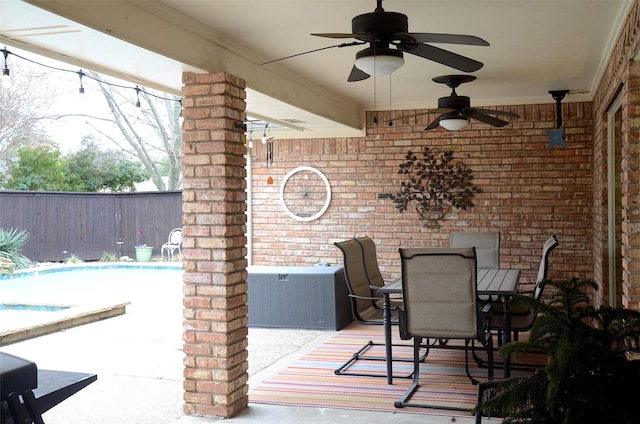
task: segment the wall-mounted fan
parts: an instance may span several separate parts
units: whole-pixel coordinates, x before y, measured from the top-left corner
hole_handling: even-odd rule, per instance
[[[447,97],[438,98],[438,109],[431,111],[433,112],[443,113],[428,125],[424,130],[430,130],[439,126],[439,125],[449,130],[458,130],[465,126],[470,118],[498,127],[503,127],[509,123],[490,115],[494,115],[506,117],[519,117],[516,113],[486,109],[470,108],[470,98],[466,96],[459,96],[456,92],[456,88],[463,83],[474,81],[477,77],[470,75],[447,75],[433,78],[434,82],[445,84],[452,89],[451,95]]]
[[[483,63],[469,58],[425,43],[439,43],[467,45],[489,46],[488,42],[476,36],[455,34],[425,33],[409,33],[408,28],[408,19],[406,15],[394,12],[386,12],[382,7],[382,0],[377,0],[377,6],[374,12],[356,16],[352,20],[352,33],[316,33],[311,35],[328,38],[337,39],[353,38],[359,41],[331,46],[306,52],[264,63],[269,63],[321,50],[337,47],[345,47],[358,45],[369,44],[369,48],[359,51],[356,55],[356,61],[348,78],[350,82],[367,79],[371,75],[388,75],[401,67],[404,63],[403,53],[409,53],[466,72],[474,72],[482,67]]]

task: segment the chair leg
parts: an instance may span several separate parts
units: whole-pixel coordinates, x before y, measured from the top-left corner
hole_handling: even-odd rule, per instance
[[[409,406],[408,402],[413,395],[419,387],[419,353],[421,342],[421,337],[414,337],[414,353],[413,357],[414,361],[413,376],[412,383],[399,400],[394,402],[394,406],[397,408],[402,408],[406,406]]]
[[[419,352],[422,340],[418,337],[414,337],[414,367],[412,383],[399,400],[394,402],[395,408],[412,407],[466,411],[472,411],[474,408],[467,408],[448,406],[409,403],[410,399],[419,387]],[[489,381],[493,381],[493,341],[489,338],[486,346],[488,353],[488,365],[489,363],[488,375]],[[470,375],[468,364],[469,362],[469,349],[470,340],[465,340],[465,346],[464,350],[466,371],[467,375],[473,384],[478,384],[478,381]],[[447,348],[444,344],[442,348]]]
[[[7,401],[10,413],[14,424],[45,424],[42,418],[39,406],[32,391],[28,390],[21,395],[23,403],[20,401],[20,397],[17,393],[13,392],[8,396]]]
[[[379,361],[386,361],[386,356],[366,356],[365,354],[372,346],[385,346],[384,343],[377,343],[370,340],[356,352],[352,355],[350,359],[334,370],[334,374],[341,375],[367,377],[387,377],[386,373],[377,374],[363,373],[355,371],[351,371],[347,370],[358,360]],[[428,357],[429,350],[427,345],[425,352],[421,357],[419,353],[419,361],[422,362]],[[406,375],[393,375],[393,378],[398,378],[407,379],[413,377],[413,372]],[[413,361],[413,359],[399,358],[392,358],[393,361],[404,362]],[[411,345],[405,344],[393,344],[394,347],[408,347]],[[420,346],[421,349],[426,346]]]
[[[29,390],[22,394],[24,402],[34,424],[44,424],[41,414],[40,409],[35,398],[33,391]]]

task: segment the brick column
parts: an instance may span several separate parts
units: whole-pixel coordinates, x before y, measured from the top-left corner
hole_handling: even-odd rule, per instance
[[[246,206],[246,149],[243,125],[245,114],[245,81],[226,73],[206,74],[184,73],[183,78],[183,218],[184,316],[184,389],[184,413],[190,415],[232,417],[248,405],[247,339]]]
[[[637,113],[640,108],[640,62],[631,61],[628,68],[628,75],[626,87],[628,91],[623,108],[622,147],[622,204],[622,227],[623,285],[622,303],[625,308],[640,310],[640,214],[637,209],[640,204],[640,174],[638,170],[640,166],[640,118]]]

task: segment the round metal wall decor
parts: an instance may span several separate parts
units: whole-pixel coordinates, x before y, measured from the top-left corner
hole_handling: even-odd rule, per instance
[[[322,216],[329,206],[331,199],[331,188],[328,180],[324,174],[316,168],[305,166],[301,166],[290,171],[283,179],[280,189],[280,202],[283,209],[287,215],[296,220],[304,222],[312,221]]]

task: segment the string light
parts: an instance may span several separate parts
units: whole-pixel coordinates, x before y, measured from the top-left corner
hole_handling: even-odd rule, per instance
[[[2,71],[2,87],[5,88],[9,88],[11,84],[10,72],[8,68],[7,59],[10,52],[5,48],[1,50],[3,52],[4,58],[4,65]]]
[[[136,94],[136,101],[135,106],[136,108],[140,108],[141,106],[139,95],[140,91],[141,91],[139,87],[136,84],[135,88]]]
[[[83,84],[83,77],[88,77],[102,84],[123,89],[132,89],[136,91],[136,107],[139,108],[141,107],[139,96],[141,92],[146,95],[156,98],[160,100],[176,101],[181,104],[181,99],[172,98],[160,96],[145,90],[136,85],[135,87],[128,86],[112,83],[96,77],[81,70],[77,71],[68,69],[65,69],[40,63],[7,50],[6,46],[2,49],[0,49],[4,57],[4,66],[2,70],[2,87],[7,88],[10,86],[10,73],[7,60],[8,56],[12,55],[28,62],[54,70],[62,72],[74,73],[78,75],[80,82],[79,93],[84,94],[85,90]]]
[[[79,94],[83,95],[85,92],[82,81],[83,75],[84,77],[84,72],[81,70],[77,72],[79,76],[80,87],[79,88]]]

